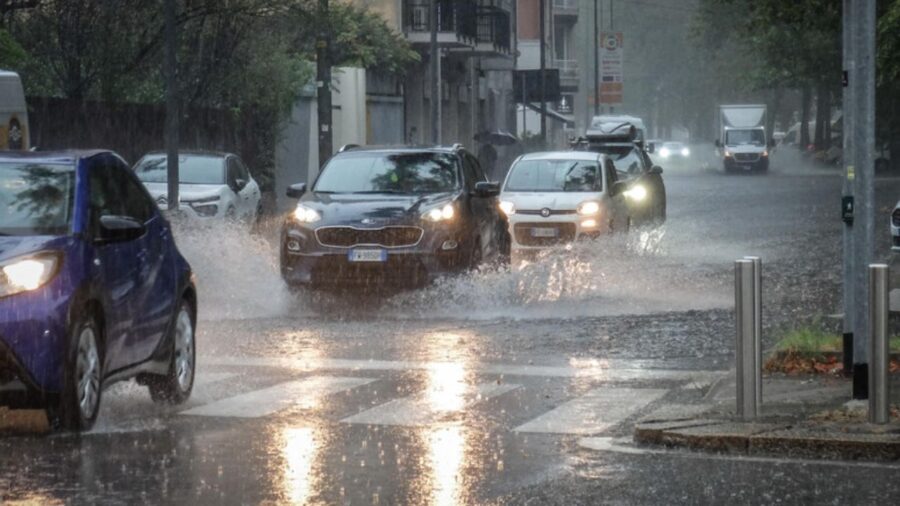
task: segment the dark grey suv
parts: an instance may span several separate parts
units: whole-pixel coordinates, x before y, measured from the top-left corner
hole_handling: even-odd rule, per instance
[[[414,287],[428,284],[438,277],[476,267],[484,261],[508,261],[510,244],[506,220],[498,206],[499,184],[488,181],[476,158],[460,145],[449,147],[346,147],[329,160],[308,192],[305,184],[292,185],[287,192],[288,197],[299,199],[296,209],[286,217],[281,236],[281,273],[290,287],[330,288],[351,287],[355,288]]]

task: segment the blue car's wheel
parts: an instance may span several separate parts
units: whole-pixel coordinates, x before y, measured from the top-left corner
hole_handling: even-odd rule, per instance
[[[172,404],[180,404],[187,400],[191,393],[194,380],[196,360],[195,327],[195,320],[193,308],[187,300],[183,300],[177,313],[171,336],[172,350],[168,373],[162,376],[156,376],[149,379],[148,386],[152,399],[156,402]]]
[[[69,341],[65,369],[64,388],[59,400],[59,405],[50,410],[51,418],[63,428],[76,431],[89,430],[93,425],[98,415],[102,392],[102,354],[100,334],[93,317],[87,317],[73,324]]]

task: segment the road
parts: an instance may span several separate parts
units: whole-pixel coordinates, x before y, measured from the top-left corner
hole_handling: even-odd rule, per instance
[[[630,237],[586,245],[504,272],[485,271],[384,300],[292,297],[280,286],[268,243],[227,233],[179,238],[200,276],[199,367],[194,394],[187,404],[173,409],[154,406],[144,390],[131,382],[107,390],[98,425],[88,434],[20,435],[0,438],[0,502],[99,504],[439,504],[836,503],[875,502],[900,494],[899,465],[734,458],[673,451],[657,452],[632,447],[627,440],[634,420],[659,409],[701,403],[713,383],[726,376],[732,359],[732,261],[750,253],[765,260],[766,346],[779,328],[808,322],[839,310],[840,267],[839,177],[832,171],[784,163],[765,176],[666,171],[670,219],[659,231],[634,231]],[[878,257],[888,259],[888,211],[900,192],[900,179],[878,179]]]

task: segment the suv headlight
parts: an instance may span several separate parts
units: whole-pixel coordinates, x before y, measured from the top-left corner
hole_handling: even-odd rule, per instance
[[[643,201],[647,196],[647,191],[644,186],[639,184],[635,184],[622,193],[625,197],[637,202]]]
[[[515,214],[516,210],[514,202],[509,201],[500,201],[499,206],[501,210],[506,216],[510,216]]]
[[[318,221],[322,218],[318,211],[302,205],[298,205],[294,211],[292,215],[295,220],[301,223],[313,223]]]
[[[422,214],[422,218],[433,223],[452,220],[455,215],[455,206],[451,203],[430,209]]]
[[[50,252],[44,252],[11,259],[0,264],[0,298],[28,291],[32,291],[44,285],[52,279],[58,271],[61,257],[58,253]]]
[[[670,154],[670,150],[667,148],[661,148],[659,152],[659,153],[662,158],[666,158],[669,157]]]

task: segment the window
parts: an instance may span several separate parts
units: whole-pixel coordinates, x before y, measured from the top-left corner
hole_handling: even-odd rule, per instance
[[[127,172],[127,168],[116,160],[105,159],[90,167],[89,183],[90,199],[91,229],[95,232],[99,229],[99,221],[102,216],[124,216],[132,218],[143,223],[149,221],[154,215],[154,204],[147,194],[145,189]]]
[[[513,167],[505,189],[509,191],[573,192],[589,192],[602,191],[603,185],[602,175],[597,161],[585,160],[525,160],[519,162]]]
[[[458,189],[458,165],[456,156],[447,153],[419,152],[386,153],[376,152],[362,152],[360,153],[348,153],[332,158],[324,168],[315,185],[314,192],[342,193],[403,193],[408,194],[446,192]]]
[[[181,154],[179,158],[179,179],[181,184],[222,184],[224,174],[222,157],[210,155],[187,155]],[[145,157],[139,161],[135,168],[135,172],[141,181],[151,183],[162,183],[167,182],[167,156],[163,154],[154,154]]]

